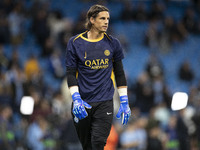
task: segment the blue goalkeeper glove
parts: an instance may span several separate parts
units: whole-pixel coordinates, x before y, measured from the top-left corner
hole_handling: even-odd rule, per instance
[[[120,96],[120,107],[118,112],[116,116],[118,119],[121,118],[122,115],[122,124],[125,125],[128,123],[129,118],[131,114],[131,111],[128,103],[128,99],[127,95],[123,95],[125,96]]]
[[[73,103],[73,107],[72,111],[75,116],[80,119],[83,119],[87,117],[88,115],[86,109],[85,111],[85,107],[89,109],[93,108],[92,107],[92,106],[82,100],[80,94],[77,92],[75,92],[72,96]]]

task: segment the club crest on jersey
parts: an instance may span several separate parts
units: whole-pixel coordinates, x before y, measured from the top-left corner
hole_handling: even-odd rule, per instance
[[[104,53],[107,57],[108,56],[110,55],[110,51],[109,50],[105,50]]]

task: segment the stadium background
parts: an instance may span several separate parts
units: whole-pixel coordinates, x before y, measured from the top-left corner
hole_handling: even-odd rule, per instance
[[[36,150],[62,150],[66,149],[73,150],[78,150],[80,146],[73,127],[70,112],[71,99],[67,89],[65,74],[65,64],[64,60],[65,56],[66,43],[71,36],[84,31],[84,22],[85,14],[89,7],[93,4],[99,3],[107,6],[110,10],[111,19],[108,33],[118,38],[121,42],[125,50],[125,58],[123,62],[128,82],[129,99],[132,110],[132,117],[128,126],[121,126],[120,121],[114,118],[113,129],[108,140],[109,146],[114,146],[118,149],[128,149],[139,150],[148,149],[159,150],[163,149],[168,150],[200,150],[200,68],[200,2],[196,0],[122,0],[95,1],[91,0],[1,0],[0,5],[0,117],[0,149],[5,150],[22,150],[29,149],[34,146]],[[180,111],[172,111],[170,107],[172,97],[174,93],[179,91],[188,93],[189,97],[188,107]],[[19,110],[22,96],[33,96],[35,103],[34,110],[32,115],[23,115]],[[117,93],[114,97],[117,106],[118,98]]]

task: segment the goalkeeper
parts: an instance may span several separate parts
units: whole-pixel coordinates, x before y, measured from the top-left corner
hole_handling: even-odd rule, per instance
[[[67,78],[68,84],[73,101],[72,104],[72,115],[74,120],[74,124],[80,141],[84,150],[103,150],[111,128],[113,117],[113,107],[114,81],[114,74],[120,98],[120,107],[116,117],[120,118],[121,116],[123,125],[127,124],[131,113],[129,106],[127,94],[127,86],[122,61],[124,57],[123,50],[119,41],[106,33],[109,23],[110,18],[109,11],[105,6],[99,5],[94,5],[87,11],[86,22],[86,27],[87,31],[84,32],[72,37],[68,42],[66,53],[66,58]]]

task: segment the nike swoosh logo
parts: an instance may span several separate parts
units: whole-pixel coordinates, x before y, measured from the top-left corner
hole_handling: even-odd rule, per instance
[[[111,112],[107,112],[107,115],[111,115],[113,113]]]

